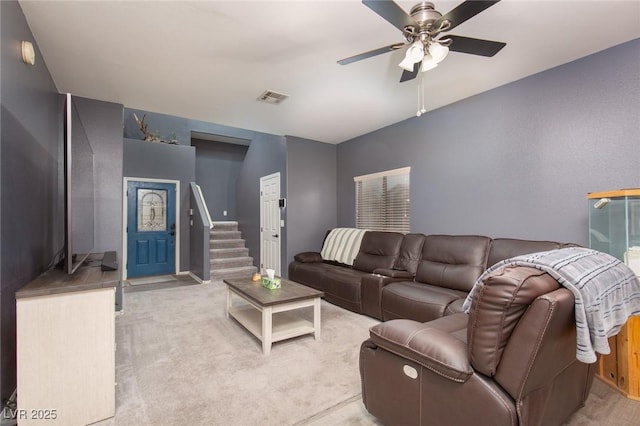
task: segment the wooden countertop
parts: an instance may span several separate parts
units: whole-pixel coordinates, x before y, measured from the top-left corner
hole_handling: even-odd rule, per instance
[[[54,268],[45,272],[16,292],[15,299],[21,299],[33,297],[44,296],[113,287],[116,287],[120,281],[120,271],[102,271],[99,265],[97,266],[86,266],[78,268],[74,274],[70,275],[63,270]]]

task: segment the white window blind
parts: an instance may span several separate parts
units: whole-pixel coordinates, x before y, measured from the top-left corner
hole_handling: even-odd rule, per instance
[[[410,167],[397,169],[361,176],[354,177],[356,189],[356,228],[380,231],[390,231],[406,233],[410,232]]]

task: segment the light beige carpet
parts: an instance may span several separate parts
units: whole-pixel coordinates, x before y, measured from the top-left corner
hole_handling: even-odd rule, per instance
[[[317,341],[310,335],[275,343],[269,356],[263,356],[260,342],[233,320],[225,318],[226,287],[219,283],[166,288],[150,291],[125,293],[124,312],[116,318],[116,380],[116,416],[99,424],[104,425],[292,425],[323,417],[323,412],[361,395],[358,361],[360,343],[368,337],[368,328],[378,321],[357,315],[322,301],[322,339]],[[310,308],[304,315],[312,315]]]
[[[262,356],[260,343],[233,320],[224,318],[225,286],[220,282],[203,285],[187,285],[187,279],[168,288],[165,284],[137,286],[136,291],[125,293],[124,313],[116,317],[116,351],[116,417],[97,423],[101,426],[124,425],[206,425],[243,426],[248,425],[334,426],[380,426],[379,422],[367,412],[362,403],[358,365],[359,346],[376,320],[350,312],[322,301],[322,341],[315,341],[311,335],[274,344],[270,356]],[[569,419],[568,425],[628,426],[640,424],[640,402],[625,398],[596,379],[586,405]]]

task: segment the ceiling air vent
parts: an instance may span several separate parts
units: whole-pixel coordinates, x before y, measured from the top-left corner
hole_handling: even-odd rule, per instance
[[[265,102],[270,104],[277,105],[289,97],[288,95],[282,94],[271,90],[267,90],[261,94],[257,99],[259,101]]]

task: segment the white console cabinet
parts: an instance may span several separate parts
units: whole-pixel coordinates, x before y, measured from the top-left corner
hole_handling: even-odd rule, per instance
[[[115,287],[119,282],[118,272],[103,272],[98,268],[81,268],[72,277],[59,270],[49,271],[16,293],[17,325],[17,420],[19,425],[85,425],[114,416],[115,410]]]

